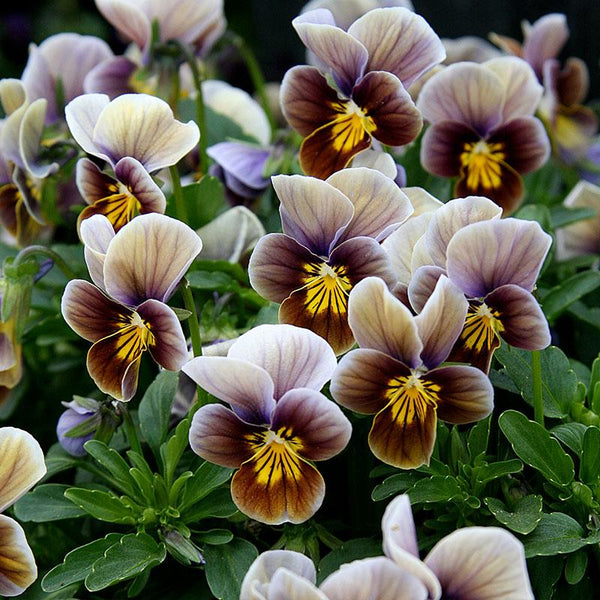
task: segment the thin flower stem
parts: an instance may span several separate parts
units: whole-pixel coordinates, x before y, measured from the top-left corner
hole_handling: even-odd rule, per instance
[[[46,246],[38,245],[33,245],[25,248],[20,251],[15,258],[12,266],[16,267],[32,256],[41,255],[50,258],[59,269],[68,279],[75,279],[77,276],[60,255]]]
[[[544,426],[544,417],[543,396],[542,379],[541,356],[539,349],[531,352],[532,366],[533,394],[534,418],[536,422],[543,426]]]
[[[188,215],[180,179],[179,172],[176,165],[171,165],[169,169],[171,176],[175,201],[175,206],[177,218],[188,225]]]
[[[130,446],[133,451],[138,453],[141,456],[143,456],[143,452],[136,429],[130,414],[128,408],[125,404],[120,404],[120,411],[119,411],[123,418],[123,423]]]

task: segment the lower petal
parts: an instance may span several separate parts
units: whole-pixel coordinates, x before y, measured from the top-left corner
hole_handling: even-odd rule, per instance
[[[37,569],[33,554],[27,542],[24,531],[16,521],[4,515],[0,515],[0,596],[5,597],[11,597],[19,595],[37,579]]]
[[[301,523],[313,516],[322,503],[325,491],[324,480],[316,468],[296,454],[283,448],[278,448],[281,444],[273,443],[264,447],[252,458],[243,464],[232,480],[231,487],[232,498],[240,510],[249,517],[266,524],[276,525],[286,522]]]

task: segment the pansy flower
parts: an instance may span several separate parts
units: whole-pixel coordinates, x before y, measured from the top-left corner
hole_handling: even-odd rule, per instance
[[[299,175],[272,177],[272,183],[281,202],[280,211],[284,233],[269,233],[258,242],[249,262],[249,275],[252,286],[265,298],[281,303],[279,321],[308,328],[325,338],[338,354],[348,350],[355,342],[347,320],[347,301],[349,292],[356,283],[367,276],[378,276],[393,284],[393,276],[387,255],[379,243],[412,213],[412,207],[408,199],[392,180],[375,170],[358,168],[339,171],[325,181]]]
[[[82,337],[93,343],[87,355],[87,368],[99,389],[118,400],[129,401],[135,394],[141,357],[147,349],[157,363],[166,369],[176,371],[189,359],[186,340],[177,316],[166,304],[193,260],[200,251],[203,244],[197,234],[185,224],[164,215],[148,214],[137,217],[115,234],[108,220],[99,214],[82,223],[81,235],[85,245],[85,256],[91,278],[96,285],[83,280],[72,280],[67,284],[62,300],[62,313],[69,326]]]
[[[12,427],[1,427],[0,432],[0,513],[12,505],[46,474],[46,470],[43,452],[38,442],[28,432]],[[5,597],[18,596],[37,579],[37,568],[33,554],[27,542],[24,530],[16,521],[5,515],[0,514],[0,596]]]
[[[103,171],[90,159],[85,158],[78,160],[76,178],[79,191],[89,205],[79,215],[78,224],[96,213],[105,215],[117,231],[133,218],[137,213],[164,212],[166,204],[164,195],[150,174],[175,164],[196,146],[199,139],[199,128],[192,120],[185,124],[176,120],[169,105],[161,99],[144,94],[124,94],[111,101],[105,94],[85,94],[71,101],[65,109],[67,123],[73,137],[84,151],[108,163],[114,172],[114,176]]]
[[[422,118],[406,89],[424,73],[443,60],[445,53],[440,40],[423,18],[403,7],[373,9],[353,23],[347,32],[337,26],[329,9],[319,9],[307,12],[295,18],[293,24],[303,42],[323,67],[297,66],[288,71],[284,77],[281,89],[281,104],[284,115],[291,126],[304,137],[299,156],[300,164],[306,174],[324,179],[347,165],[354,155],[371,146],[373,139],[385,145],[402,147],[415,139],[422,127]],[[336,87],[331,86],[325,74],[331,74]]]
[[[481,64],[465,62],[448,66],[426,82],[418,98],[417,105],[430,125],[424,135],[421,150],[421,161],[426,170],[441,177],[458,177],[454,190],[456,196],[486,196],[502,207],[506,215],[518,208],[524,192],[521,175],[539,168],[549,156],[550,146],[543,124],[533,116],[543,91],[530,66],[525,62],[514,57],[500,57]]]
[[[431,296],[417,317],[389,291],[381,278],[369,277],[358,283],[350,293],[348,321],[359,346],[343,357],[333,376],[330,389],[335,400],[343,406],[361,414],[376,414],[369,435],[369,445],[376,457],[388,464],[401,468],[413,468],[429,463],[435,442],[437,419],[456,424],[473,422],[485,418],[493,409],[493,389],[487,377],[475,367],[462,365],[440,366],[447,358],[462,329],[467,310],[467,302],[460,290],[446,277],[440,277]]]
[[[182,371],[211,394],[230,405],[212,404],[202,406],[194,415],[190,430],[190,444],[196,454],[213,463],[237,469],[231,483],[232,498],[239,509],[249,517],[268,524],[299,523],[311,517],[321,505],[325,490],[324,480],[312,462],[329,459],[337,454],[346,446],[351,434],[351,425],[339,408],[319,391],[330,378],[336,366],[335,355],[325,341],[308,330],[287,325],[261,325],[247,332],[232,344],[226,357],[202,356],[193,359],[183,367]]]
[[[447,229],[452,235],[429,244],[436,256],[435,265],[423,265],[416,269],[408,287],[408,295],[415,310],[420,311],[440,276],[445,274],[464,294],[470,303],[464,327],[449,360],[469,363],[488,373],[494,350],[500,345],[500,337],[515,347],[530,350],[544,349],[550,342],[550,335],[546,318],[532,293],[541,268],[552,241],[536,222],[510,218],[501,219],[480,219],[453,232],[447,225],[452,219],[446,219]],[[435,226],[441,224],[433,222],[430,239],[435,239]],[[479,216],[486,214],[479,209]],[[437,214],[443,216],[443,208]]]

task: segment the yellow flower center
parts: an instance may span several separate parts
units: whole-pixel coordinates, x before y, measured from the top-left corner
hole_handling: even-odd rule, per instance
[[[347,273],[347,267],[340,265],[331,266],[325,262],[321,263],[310,263],[305,265],[305,271],[307,275],[304,279],[307,294],[306,307],[310,313],[314,314],[333,309],[338,314],[347,312],[347,305],[348,295],[352,286]]]
[[[501,177],[502,169],[502,163],[506,157],[504,151],[504,145],[500,143],[489,143],[482,140],[476,142],[465,143],[463,152],[460,155],[461,166],[466,170],[467,176],[466,184],[469,189],[476,190],[482,187],[488,189],[492,189],[499,188],[502,183]]]
[[[492,349],[500,333],[504,332],[504,327],[499,319],[500,312],[487,306],[484,302],[480,304],[470,304],[467,314],[464,327],[460,337],[464,341],[464,345],[470,350],[475,349],[478,353],[484,349],[488,351]]]
[[[151,330],[151,326],[135,311],[129,319],[119,331],[118,357],[123,360],[130,360],[138,357],[151,346],[155,344],[155,337]]]
[[[98,208],[99,212],[108,218],[116,232],[122,227],[134,218],[135,215],[140,211],[141,205],[137,199],[132,193],[130,188],[119,182],[115,182],[110,184],[107,188],[108,195],[95,202],[94,206]]]
[[[410,375],[395,377],[389,380],[387,387],[386,394],[392,409],[391,416],[392,420],[396,422],[411,423],[415,421],[424,422],[428,408],[436,410],[439,400],[439,392],[441,387],[437,384],[422,378],[418,370],[413,370]]]
[[[344,151],[348,151],[358,146],[363,138],[365,130],[369,135],[377,128],[372,118],[365,114],[362,109],[351,100],[344,105],[340,105],[341,110],[344,114],[335,121],[332,127],[331,132],[334,149],[339,152]]]

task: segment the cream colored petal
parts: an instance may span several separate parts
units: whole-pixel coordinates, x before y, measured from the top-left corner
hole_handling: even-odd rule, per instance
[[[108,104],[110,100],[108,96],[104,94],[84,94],[70,101],[65,108],[65,116],[67,124],[73,137],[86,153],[96,156],[105,160],[110,161],[104,150],[99,149],[93,140],[94,128],[101,113]]]
[[[0,597],[11,597],[19,595],[34,582],[37,577],[37,569],[33,554],[27,542],[24,531],[16,521],[4,515],[0,515]]]
[[[0,79],[0,102],[7,116],[9,115],[22,106],[26,101],[26,91],[21,80],[9,78]]]
[[[379,151],[372,148],[369,148],[359,153],[352,159],[351,166],[354,167],[364,167],[377,170],[392,179],[395,179],[397,175],[397,166],[392,156],[386,152]]]
[[[11,505],[23,495],[38,481],[46,474],[46,468],[44,460],[44,454],[39,444],[32,435],[25,431],[14,427],[1,427],[0,432],[0,512]]]
[[[279,569],[275,574],[272,580],[269,591],[269,600],[329,600],[327,596],[308,580],[301,577],[285,569]]]
[[[406,187],[401,189],[408,197],[414,209],[412,216],[413,218],[427,212],[432,212],[444,205],[444,204],[422,188],[418,187]]]

